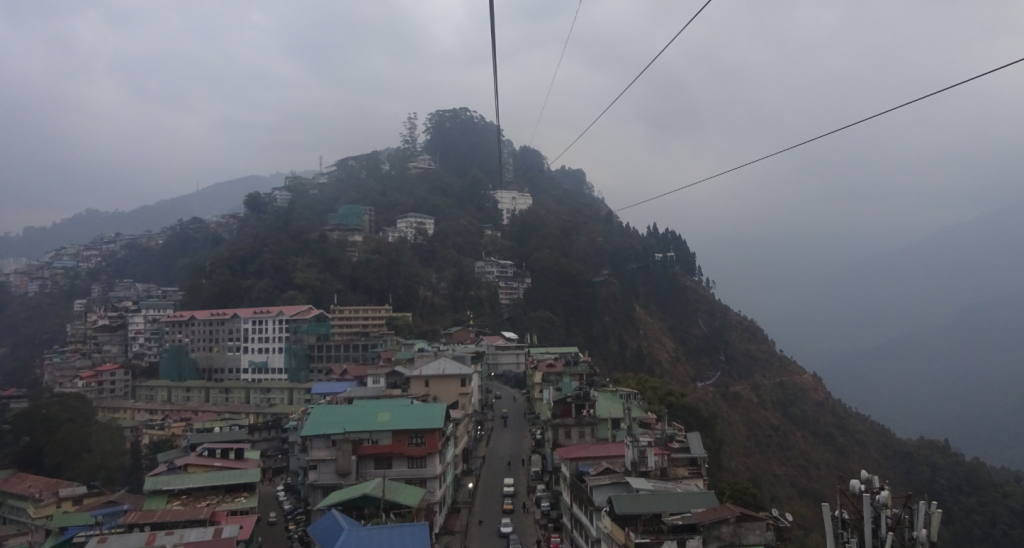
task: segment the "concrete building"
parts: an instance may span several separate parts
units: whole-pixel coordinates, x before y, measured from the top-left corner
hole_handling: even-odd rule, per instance
[[[216,405],[245,404],[260,406],[268,406],[283,405],[300,407],[311,403],[311,382],[301,383],[285,381],[268,381],[260,383],[239,380],[214,382],[201,380],[180,382],[161,380],[138,381],[135,388],[135,399],[140,402],[178,403],[187,404],[199,403]]]
[[[390,305],[373,305],[369,306],[332,306],[330,310],[331,335],[332,341],[341,341],[359,337],[365,337],[389,331],[386,324],[389,317],[404,317],[412,320],[412,313],[395,313]]]
[[[410,372],[406,375],[411,393],[426,394],[437,397],[439,401],[451,405],[457,402],[459,410],[470,413],[480,410],[480,381],[479,372],[474,368],[463,365],[448,358],[442,357]]]
[[[329,338],[329,318],[326,313],[308,305],[189,311],[178,312],[165,316],[160,322],[164,329],[164,355],[161,364],[161,378],[169,380],[183,380],[190,377],[208,380],[246,380],[260,382],[275,380],[303,381],[308,377],[308,345]],[[169,352],[176,347],[184,351],[176,353]]]
[[[0,525],[12,528],[19,531],[29,531],[31,535],[31,546],[36,547],[41,546],[46,539],[48,523],[57,512],[75,512],[81,507],[97,500],[104,495],[103,491],[89,488],[78,483],[24,473],[12,469],[0,470]]]
[[[381,400],[357,400],[348,405],[321,405],[313,407],[299,434],[302,448],[298,457],[305,459],[304,477],[297,478],[299,484],[306,484],[306,496],[311,506],[318,506],[330,492],[378,478],[398,481],[426,489],[425,501],[433,531],[438,531],[454,498],[454,492],[457,454],[454,437],[447,434],[451,421],[447,405],[442,403],[422,403],[407,399],[385,399]]]
[[[498,289],[499,299],[503,306],[509,306],[515,301],[522,299],[526,290],[531,286],[532,281],[529,273],[518,269],[513,262],[490,258],[475,262],[475,275],[483,282],[495,285]]]
[[[78,373],[74,378],[59,385],[55,390],[56,392],[80,393],[92,400],[111,398],[126,399],[131,397],[132,391],[132,378],[131,371],[120,364],[107,364]]]
[[[476,346],[484,351],[484,375],[498,374],[503,372],[520,373],[524,372],[526,367],[528,348],[526,344],[522,344],[515,340],[510,340],[503,336],[484,336],[479,339]]]
[[[155,367],[159,365],[162,347],[162,331],[159,320],[176,310],[177,303],[173,301],[140,301],[137,309],[127,315],[128,329],[128,352],[131,362],[137,365]]]
[[[498,190],[490,192],[498,202],[498,208],[502,211],[504,224],[508,224],[512,216],[518,212],[523,211],[532,206],[532,197],[529,193],[525,193],[509,190]]]
[[[395,241],[402,238],[412,241],[420,241],[432,235],[434,231],[435,218],[427,215],[416,213],[407,213],[396,218],[396,227],[391,227],[384,229],[384,234],[389,241]]]

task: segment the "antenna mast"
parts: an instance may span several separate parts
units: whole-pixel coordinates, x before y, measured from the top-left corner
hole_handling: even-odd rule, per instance
[[[496,45],[495,22],[494,0],[489,0],[490,16],[490,24],[492,55],[492,60],[494,87],[495,111],[497,130],[498,160],[498,191],[502,187],[504,168],[502,145],[502,139],[500,123],[500,115],[498,85],[498,75]]]

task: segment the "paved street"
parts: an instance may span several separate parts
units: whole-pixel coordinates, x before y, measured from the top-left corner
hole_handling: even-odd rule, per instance
[[[284,523],[283,513],[275,497],[276,485],[259,485],[259,492],[260,496],[259,505],[260,520],[255,528],[262,538],[262,547],[267,548],[290,548],[290,544],[287,539],[286,529]],[[275,525],[267,525],[270,512],[277,512],[279,522]]]
[[[499,384],[489,383],[492,389],[502,393],[502,399],[495,401],[493,432],[478,486],[468,527],[466,546],[470,548],[499,548],[507,546],[506,539],[498,535],[498,527],[501,517],[512,517],[515,533],[519,535],[524,548],[535,548],[536,531],[532,516],[532,506],[527,480],[529,462],[525,467],[521,465],[521,459],[529,457],[530,444],[527,439],[529,425],[524,417],[524,403],[522,394]],[[502,482],[505,477],[515,477],[516,494],[514,498],[515,514],[502,514]],[[500,415],[502,409],[509,409],[508,428],[502,426]],[[531,514],[524,514],[521,508],[524,501],[529,505]]]

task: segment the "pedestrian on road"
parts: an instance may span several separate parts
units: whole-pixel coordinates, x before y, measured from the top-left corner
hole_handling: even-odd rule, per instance
[[[521,466],[524,466],[525,468],[525,457],[521,459]]]
[[[540,538],[537,538],[536,541],[536,548],[541,548],[542,542]]]
[[[511,464],[511,461],[509,460],[507,463],[507,467],[510,471]]]
[[[525,515],[527,512],[527,503],[524,501],[522,504],[522,510]]]

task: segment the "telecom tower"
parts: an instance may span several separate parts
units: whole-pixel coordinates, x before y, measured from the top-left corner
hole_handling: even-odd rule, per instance
[[[821,507],[825,529],[826,548],[932,548],[937,546],[938,535],[942,514],[936,501],[929,502],[926,497],[916,497],[911,493],[895,493],[876,476],[862,470],[859,479],[850,479],[847,490],[837,486],[836,507],[834,511],[828,503],[822,503]]]

